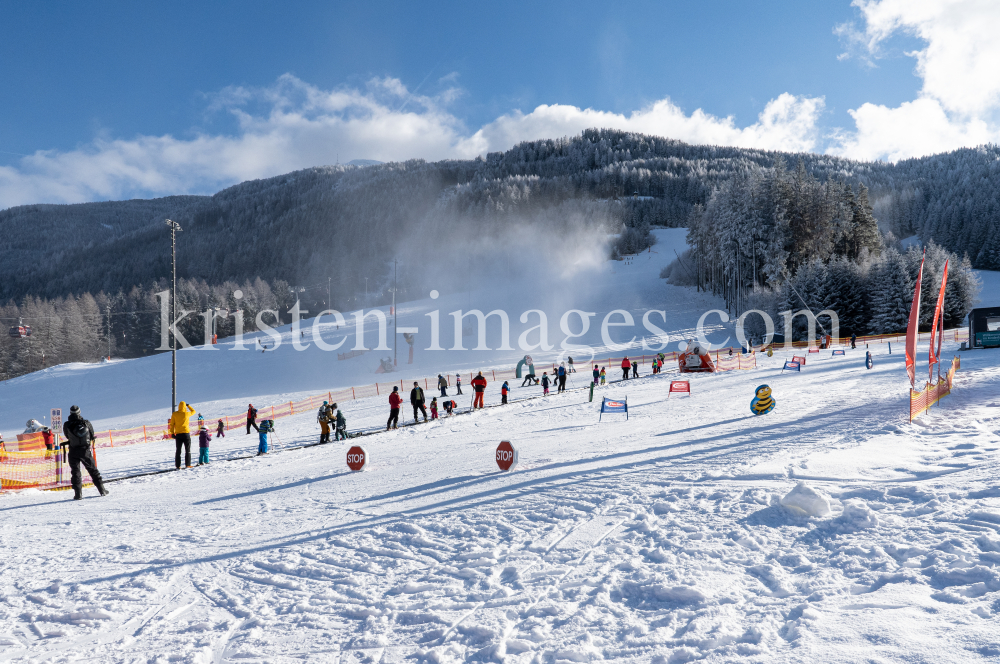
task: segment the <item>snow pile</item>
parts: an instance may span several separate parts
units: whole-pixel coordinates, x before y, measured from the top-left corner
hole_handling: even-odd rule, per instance
[[[780,499],[780,504],[797,515],[802,515],[814,517],[824,517],[831,514],[830,499],[801,481],[793,490]]]
[[[849,500],[844,503],[843,513],[835,520],[843,531],[854,531],[875,528],[880,524],[877,516],[874,512],[864,501],[858,500]]]

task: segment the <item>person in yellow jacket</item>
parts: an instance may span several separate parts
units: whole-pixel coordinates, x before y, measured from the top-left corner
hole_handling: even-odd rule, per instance
[[[185,402],[181,401],[178,405],[178,409],[170,416],[168,433],[174,438],[176,447],[175,462],[175,467],[180,470],[181,464],[181,450],[183,445],[185,452],[185,464],[187,468],[191,468],[191,443],[189,419],[191,414],[195,413],[195,409],[191,407]]]

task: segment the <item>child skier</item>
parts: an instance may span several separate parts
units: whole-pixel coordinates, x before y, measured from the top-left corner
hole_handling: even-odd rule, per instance
[[[456,407],[456,402],[453,400],[446,400],[444,403],[444,407],[447,414],[450,416],[454,414],[453,412]]]
[[[606,384],[606,368],[602,367],[600,371],[600,385],[603,385],[602,386]]]
[[[433,397],[430,404],[431,420],[438,419],[438,406],[437,397]]]
[[[346,430],[346,418],[338,407],[335,402],[330,408],[336,411],[336,415],[332,418],[336,428],[334,435],[334,440],[346,440],[348,436]]]
[[[508,404],[508,398],[509,386],[506,380],[501,387],[502,404]]]
[[[264,420],[260,422],[258,430],[259,434],[259,447],[257,457],[268,453],[268,433],[274,431],[273,420]]]
[[[456,381],[457,395],[462,395],[463,393],[461,389],[461,376],[460,374],[456,374]]]
[[[209,464],[209,444],[212,437],[204,425],[199,428],[199,458],[198,465]]]
[[[547,372],[543,372],[543,376],[541,380],[541,383],[543,387],[543,396],[547,396],[549,393],[549,388],[550,380],[547,374]]]
[[[593,381],[594,385],[598,385],[600,377],[600,370],[598,365],[595,365],[592,373],[593,377]]]
[[[225,424],[221,418],[218,422],[216,437],[219,438],[225,437]]]

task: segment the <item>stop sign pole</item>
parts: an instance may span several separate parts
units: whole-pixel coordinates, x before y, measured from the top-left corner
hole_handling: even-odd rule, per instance
[[[364,470],[368,466],[369,457],[365,449],[358,445],[353,445],[347,452],[346,458],[348,467],[352,471],[356,472]]]
[[[516,449],[510,441],[502,441],[497,448],[496,453],[496,462],[501,471],[510,471],[516,467],[518,460],[518,453]]]

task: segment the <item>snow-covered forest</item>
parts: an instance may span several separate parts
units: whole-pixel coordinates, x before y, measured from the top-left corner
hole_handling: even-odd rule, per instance
[[[797,310],[807,306],[814,311],[829,309],[837,312],[842,333],[871,334],[896,333],[905,329],[922,253],[912,246],[904,252],[890,230],[881,233],[869,200],[869,189],[861,182],[855,187],[841,179],[817,180],[800,160],[794,172],[787,171],[782,159],[772,168],[749,167],[713,190],[705,206],[695,205],[689,218],[689,250],[662,271],[674,285],[694,285],[724,297],[728,310],[737,316],[750,309],[764,310],[776,321],[780,311]],[[946,327],[958,326],[974,303],[978,288],[968,255],[963,258],[929,240],[922,290],[924,301],[934,303],[945,260],[949,260],[949,277],[944,310]],[[922,329],[931,328],[933,307],[922,310]],[[807,321],[796,320],[796,334],[805,336]],[[762,335],[761,319],[753,318],[749,326]]]

